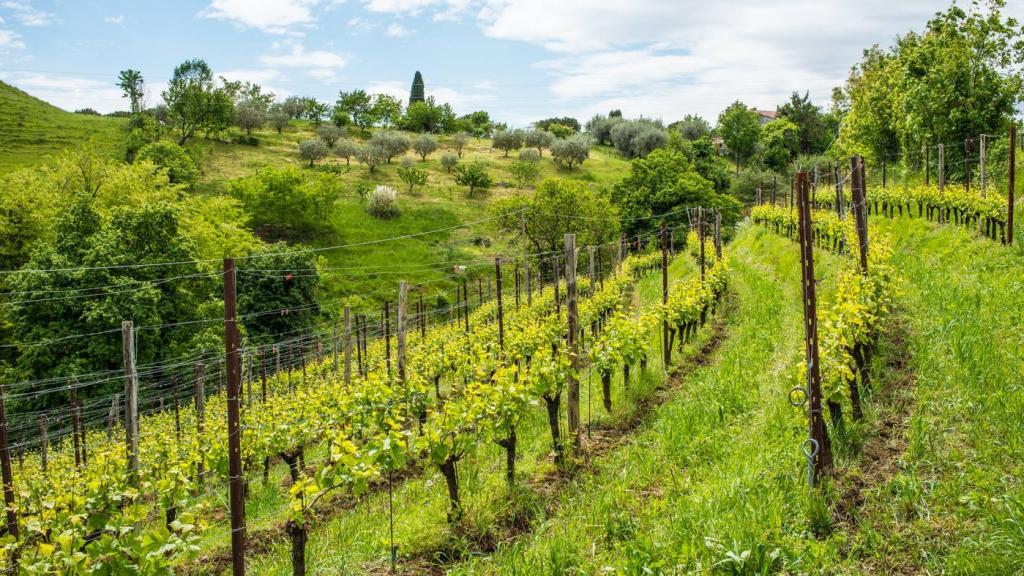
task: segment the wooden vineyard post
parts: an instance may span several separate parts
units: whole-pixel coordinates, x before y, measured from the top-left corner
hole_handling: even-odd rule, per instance
[[[560,276],[559,272],[558,257],[556,254],[553,258],[553,262],[552,266],[553,270],[553,295],[556,308],[556,315],[561,315],[561,302],[559,290]]]
[[[716,257],[716,262],[722,258],[722,247],[720,230],[721,226],[721,212],[717,210],[715,211],[714,234],[714,238]]]
[[[1009,149],[1008,182],[1008,186],[1007,229],[1005,239],[1007,245],[1013,245],[1014,223],[1014,217],[1016,157],[1016,148],[1015,144],[1017,136],[1017,131],[1016,124],[1011,124],[1009,138],[1011,143]]]
[[[382,328],[384,333],[385,343],[386,372],[389,379],[390,379],[392,373],[391,354],[391,343],[390,320],[390,301],[384,301],[383,318],[383,324]]]
[[[343,314],[344,320],[343,346],[344,354],[344,381],[346,386],[350,384],[351,380],[352,348],[352,336],[351,331],[352,327],[351,320],[351,310],[349,306],[345,306]]]
[[[773,175],[771,195],[771,202],[772,206],[776,206],[777,183],[777,176]]]
[[[808,176],[806,172],[798,172],[796,185],[799,216],[799,240],[801,252],[803,305],[804,310],[805,346],[805,357],[807,368],[807,397],[810,439],[815,446],[809,453],[813,459],[813,469],[812,484],[832,467],[831,447],[826,433],[822,410],[817,329],[816,302],[813,253],[813,240]]]
[[[982,197],[986,196],[986,151],[987,137],[984,133],[980,135],[979,150],[979,180]],[[1012,143],[1009,148],[1013,148]]]
[[[397,315],[397,335],[398,373],[399,383],[404,387],[406,380],[406,334],[407,328],[406,311],[407,305],[408,285],[406,281],[401,281],[399,287],[399,293]]]
[[[662,262],[662,302],[663,306],[667,305],[668,297],[668,257],[666,241],[667,223],[662,220],[660,231],[660,238]],[[666,371],[671,363],[671,347],[669,339],[669,324],[667,316],[662,323],[662,336],[663,364]]]
[[[882,163],[882,189],[886,188],[887,182],[887,165],[885,160],[883,158]]]
[[[868,237],[866,208],[866,196],[863,167],[863,159],[859,156],[852,156],[851,161],[851,174],[852,184],[851,191],[856,229],[858,240],[861,272],[866,275],[868,271]]]
[[[532,276],[531,272],[530,261],[528,257],[524,257],[525,275],[526,291],[527,303],[527,307],[532,306]]]
[[[239,411],[239,396],[241,392],[240,338],[237,321],[236,302],[236,271],[234,259],[226,258],[224,262],[224,330],[227,382],[227,402],[230,512],[232,555],[232,576],[245,576],[244,558],[245,538],[245,507],[243,487],[243,474],[241,456],[241,433]]]
[[[7,531],[16,541],[19,537],[12,472],[8,439],[4,400],[4,387],[0,382],[0,471],[2,475]]]
[[[79,429],[79,422],[77,408],[77,385],[73,380],[70,389],[70,413],[72,426],[73,446],[75,461],[75,467],[80,469],[81,463]]]
[[[566,288],[566,306],[568,331],[567,346],[571,364],[571,369],[568,381],[567,408],[567,417],[569,432],[573,438],[574,446],[579,447],[580,439],[579,383],[576,375],[579,369],[578,346],[578,319],[576,275],[576,239],[575,234],[565,234],[565,270],[567,283]]]
[[[705,237],[704,224],[704,211],[701,206],[698,210],[698,234],[699,248],[700,270],[700,277],[702,284],[705,280],[705,250],[704,241]]]
[[[129,320],[122,323],[122,338],[125,379],[125,413],[126,447],[128,458],[128,471],[131,479],[135,479],[138,469],[138,380],[135,363],[135,351],[133,322]]]
[[[497,311],[498,333],[499,350],[504,350],[504,328],[503,313],[502,290],[501,263],[501,257],[495,258],[495,281],[497,288]]]
[[[201,363],[197,363],[194,370],[195,376],[195,391],[194,396],[196,419],[196,426],[197,438],[201,438],[204,432],[205,414],[205,386],[204,382],[205,372],[205,366]],[[197,468],[197,484],[201,492],[204,482],[204,465],[202,459],[198,459],[196,466]]]

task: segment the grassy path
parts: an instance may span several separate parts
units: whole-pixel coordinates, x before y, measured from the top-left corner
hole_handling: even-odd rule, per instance
[[[860,514],[860,530],[850,542],[849,572],[862,573],[1024,574],[1024,324],[1024,282],[1019,251],[1005,249],[987,240],[977,240],[956,227],[940,227],[917,219],[877,220],[877,226],[896,240],[896,262],[905,279],[904,295],[907,323],[907,349],[916,381],[911,400],[915,407],[906,427],[906,450],[891,479],[868,492]]]

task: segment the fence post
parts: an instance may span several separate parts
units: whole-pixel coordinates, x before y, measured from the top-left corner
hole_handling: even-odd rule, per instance
[[[817,330],[816,302],[813,253],[813,240],[808,178],[806,172],[798,172],[797,177],[797,199],[799,206],[799,238],[801,251],[803,306],[804,310],[805,346],[805,356],[807,367],[807,396],[810,440],[817,444],[817,449],[812,452],[814,474],[812,479],[819,478],[832,467],[831,447],[826,433],[822,411]]]
[[[344,381],[346,386],[350,384],[351,380],[352,349],[351,318],[351,310],[349,306],[345,306],[343,314],[344,320],[343,348],[344,352]]]
[[[126,446],[128,458],[128,472],[133,480],[138,470],[138,423],[137,419],[138,411],[138,382],[135,361],[135,350],[133,322],[128,320],[122,322],[122,333],[123,357],[125,377],[125,412]]]
[[[501,264],[501,258],[497,257],[495,260],[495,280],[497,288],[497,313],[499,350],[503,350],[504,340],[504,329],[503,312],[502,289]]]
[[[566,290],[566,302],[568,335],[567,342],[568,354],[570,355],[571,369],[568,381],[567,408],[567,417],[569,432],[573,438],[574,446],[579,447],[580,439],[579,384],[576,374],[579,368],[578,349],[578,321],[576,271],[576,239],[575,234],[565,234],[565,270],[567,283]]]
[[[404,387],[406,380],[406,316],[408,283],[404,280],[400,282],[399,291],[397,315],[398,315],[397,338],[398,369],[399,383]]]
[[[866,275],[868,271],[868,239],[865,184],[863,168],[863,158],[856,155],[851,158],[851,192],[856,230],[858,239],[861,272]]]
[[[663,306],[667,305],[668,297],[668,254],[666,242],[667,222],[661,221],[660,238],[662,262],[662,302]],[[669,340],[669,326],[667,314],[662,323],[662,336],[663,364],[666,370],[667,370],[671,362],[671,348]]]
[[[1008,187],[1008,205],[1007,224],[1006,241],[1007,245],[1013,245],[1014,224],[1015,180],[1016,147],[1012,144],[1016,141],[1017,133],[1016,123],[1011,124],[1009,137],[1011,144],[1009,148]]]
[[[241,441],[241,433],[239,411],[239,396],[241,392],[240,338],[237,321],[236,302],[236,271],[234,259],[226,258],[224,264],[225,353],[226,357],[227,393],[228,444],[229,454],[229,487],[233,576],[244,576],[245,520],[242,464],[240,451]]]
[[[716,261],[721,259],[722,255],[722,247],[720,231],[721,223],[721,212],[717,210],[715,211],[714,232],[714,237],[716,256]]]
[[[77,384],[73,379],[70,389],[70,411],[72,427],[73,445],[75,460],[75,467],[80,469],[81,463],[79,429],[79,423],[77,407]]]
[[[7,528],[9,534],[16,540],[19,536],[12,474],[4,402],[4,386],[0,382],[0,471],[2,471],[2,477]]]
[[[979,173],[981,192],[983,197],[986,196],[986,152],[987,136],[983,133],[980,137],[979,150]],[[1013,148],[1012,144],[1009,148]]]
[[[197,363],[195,367],[195,402],[196,424],[197,438],[201,438],[204,432],[205,414],[205,386],[204,382],[205,370],[205,366],[201,363]],[[201,491],[204,484],[204,467],[203,460],[200,458],[197,463],[197,483]]]

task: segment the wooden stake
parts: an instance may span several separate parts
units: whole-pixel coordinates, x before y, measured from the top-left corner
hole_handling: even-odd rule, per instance
[[[344,354],[344,381],[346,385],[350,385],[351,381],[352,342],[351,325],[351,310],[349,306],[345,306],[343,314],[344,322],[344,342],[343,346]]]
[[[125,404],[126,416],[125,420],[126,436],[126,448],[128,456],[128,473],[133,480],[136,476],[138,471],[138,379],[135,364],[135,351],[133,321],[127,320],[122,323],[122,334],[123,356],[125,376]]]
[[[576,375],[579,369],[578,346],[578,321],[576,271],[576,241],[575,234],[565,234],[565,270],[567,282],[566,293],[567,327],[568,325],[567,346],[572,368],[568,379],[567,414],[569,433],[573,437],[574,445],[578,447],[580,442],[579,381]]]
[[[236,309],[236,271],[234,259],[226,258],[224,262],[224,304],[225,312],[224,331],[227,380],[227,404],[229,467],[229,487],[233,576],[244,576],[245,519],[243,475],[241,455],[241,433],[239,408],[241,389],[241,372],[240,339]]]
[[[1008,183],[1008,204],[1006,242],[1009,246],[1013,244],[1014,224],[1015,180],[1016,165],[1016,147],[1012,144],[1016,142],[1017,132],[1016,124],[1011,124],[1009,137],[1011,144],[1009,150]]]
[[[18,541],[19,533],[17,519],[17,511],[15,507],[15,498],[13,486],[13,477],[10,458],[5,410],[3,384],[0,382],[0,470],[2,477],[6,517],[7,531],[14,539]]]
[[[856,229],[858,238],[860,263],[862,273],[866,275],[868,271],[868,239],[866,201],[866,195],[863,166],[863,159],[856,155],[851,158],[851,191]]]
[[[407,305],[408,285],[406,281],[400,281],[397,316],[398,315],[397,335],[398,375],[400,384],[404,386],[406,382],[406,334],[407,326],[406,313]]]
[[[797,190],[799,209],[799,237],[801,253],[805,338],[805,355],[808,379],[808,398],[809,436],[818,445],[814,459],[814,479],[819,478],[832,467],[831,447],[826,433],[822,411],[822,400],[821,396],[817,328],[816,302],[813,253],[813,239],[811,219],[811,208],[808,178],[806,172],[798,172],[797,177]]]
[[[661,222],[660,237],[662,264],[662,304],[666,307],[668,300],[668,248],[666,243],[667,223],[663,221]],[[669,340],[669,325],[667,317],[663,320],[662,333],[663,364],[666,371],[671,363],[671,346]]]
[[[501,264],[501,257],[495,258],[495,281],[497,288],[497,313],[499,350],[504,350],[504,327],[503,312],[502,289]]]
[[[197,363],[194,368],[195,380],[194,406],[196,415],[196,426],[197,438],[202,438],[204,432],[205,418],[205,366],[201,363]],[[200,458],[197,462],[197,481],[200,491],[204,484],[205,476],[203,460]]]

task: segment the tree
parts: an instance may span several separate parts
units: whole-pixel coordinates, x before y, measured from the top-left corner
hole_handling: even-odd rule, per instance
[[[190,187],[194,185],[200,173],[195,159],[183,148],[167,141],[156,141],[142,147],[135,158],[136,162],[148,161],[160,168],[166,170],[170,182],[182,184]]]
[[[858,152],[878,158],[895,156],[918,156],[923,145],[961,143],[980,134],[1004,134],[1016,112],[1015,108],[1024,95],[1024,80],[1021,69],[1024,64],[1024,47],[1020,22],[1002,15],[1005,3],[1000,0],[976,2],[968,12],[956,4],[932,17],[923,33],[913,32],[900,36],[890,50],[875,48],[865,52],[863,59],[852,70],[843,92],[850,109],[844,119],[837,148],[844,153]],[[946,145],[947,178],[954,181],[963,178],[964,147]]]
[[[659,122],[643,119],[624,121],[617,121],[610,131],[610,140],[619,152],[627,158],[633,158],[645,156],[655,149],[665,146],[668,140],[667,134]]]
[[[268,118],[270,125],[280,134],[282,133],[283,129],[289,126],[290,122],[289,123],[290,118],[282,106],[274,106],[271,110],[270,114]]]
[[[450,174],[453,168],[458,164],[459,158],[456,154],[445,152],[441,157],[440,162],[443,168]]]
[[[369,143],[378,145],[383,152],[387,162],[389,165],[394,157],[403,154],[409,150],[411,146],[411,142],[408,137],[398,132],[392,131],[381,131],[373,134]]]
[[[244,130],[247,135],[251,135],[251,130],[261,128],[265,121],[265,113],[261,106],[255,101],[251,100],[244,100],[235,106],[235,124]]]
[[[469,187],[469,197],[474,196],[477,190],[484,190],[488,188],[492,185],[492,180],[486,166],[483,162],[478,161],[468,164],[462,164],[454,167],[455,177],[455,183]]]
[[[539,168],[536,162],[525,160],[515,160],[509,167],[509,171],[513,178],[518,188],[526,188],[533,184],[539,173]]]
[[[340,157],[345,158],[346,162],[346,165],[350,165],[350,159],[358,155],[359,147],[355,142],[346,138],[341,138],[334,146],[334,152]]]
[[[319,127],[323,119],[328,113],[330,110],[330,105],[325,102],[320,102],[314,98],[308,98],[306,104],[306,117],[314,122],[315,125]]]
[[[416,168],[410,165],[397,168],[398,177],[408,186],[408,193],[413,193],[415,186],[421,186],[426,184],[428,176],[428,173],[424,170]]]
[[[547,126],[546,131],[551,133],[554,136],[558,138],[567,138],[576,133],[576,130],[567,125],[558,123],[552,123]]]
[[[740,214],[740,204],[730,197],[715,192],[713,183],[701,176],[687,158],[680,152],[668,149],[657,149],[646,157],[634,159],[631,163],[630,173],[619,183],[612,188],[611,200],[620,209],[627,232],[635,233],[657,229],[663,219],[670,227],[688,223],[684,209],[690,207],[718,208],[723,210],[723,220],[728,225],[736,221]]]
[[[479,110],[463,116],[458,119],[457,125],[457,129],[474,136],[480,138],[488,136],[492,133],[494,126],[487,111]]]
[[[401,120],[403,114],[402,103],[399,99],[387,94],[376,94],[373,98],[373,104],[371,112],[374,122],[385,128],[389,128],[398,124]]]
[[[433,97],[429,97],[424,101],[410,104],[402,121],[403,127],[408,130],[419,132],[438,132],[447,133],[455,130],[455,116],[449,104],[438,105]]]
[[[523,132],[520,130],[503,131],[495,132],[492,142],[492,147],[504,151],[504,156],[508,158],[510,150],[516,150],[522,147],[523,141]]]
[[[178,144],[182,145],[200,129],[205,129],[208,133],[218,131],[231,122],[233,110],[232,100],[224,91],[216,88],[211,71],[206,62],[200,59],[193,59],[184,62],[176,67],[167,89],[161,94],[168,107],[168,115],[179,130]]]
[[[781,118],[767,124],[761,129],[759,145],[759,156],[764,165],[777,171],[784,172],[789,163],[796,157],[800,150],[800,129],[796,124],[785,118]]]
[[[299,143],[298,148],[300,157],[305,160],[309,160],[309,166],[312,167],[316,161],[325,158],[329,152],[328,147],[320,140],[308,139]]]
[[[331,116],[331,123],[339,128],[348,126],[352,121],[348,113],[344,110],[335,106],[332,111]]]
[[[551,153],[556,162],[567,167],[571,170],[574,165],[579,165],[589,158],[589,153],[592,143],[588,135],[578,134],[569,138],[556,141],[552,146]]]
[[[282,110],[292,119],[299,119],[307,112],[306,99],[298,96],[288,96],[282,104]]]
[[[319,139],[324,142],[328,148],[333,148],[338,140],[345,136],[345,130],[331,124],[324,124],[317,128],[316,132]]]
[[[606,196],[585,183],[573,180],[547,179],[542,182],[531,196],[522,195],[512,196],[495,202],[489,210],[498,217],[499,226],[508,233],[515,235],[517,241],[527,245],[532,252],[557,252],[563,248],[565,233],[576,233],[577,245],[582,246],[604,244],[618,237],[620,228],[617,211]],[[564,215],[574,215],[570,219]],[[522,235],[524,224],[526,233]]]
[[[421,73],[417,70],[414,75],[409,100],[410,105],[417,102],[424,102],[425,98],[425,85]]]
[[[742,162],[754,155],[760,131],[760,122],[758,114],[740,101],[736,101],[722,112],[718,119],[718,132],[735,161],[737,172]]]
[[[557,124],[568,127],[575,133],[579,132],[581,128],[579,121],[571,117],[554,117],[538,121],[534,123],[535,127],[540,130],[550,131],[550,125]]]
[[[456,133],[452,138],[451,143],[457,154],[460,159],[462,158],[463,150],[467,144],[469,139],[467,133]]]
[[[293,166],[280,168],[268,167],[261,168],[253,175],[229,181],[228,188],[231,194],[243,204],[253,226],[264,229],[266,233],[284,230],[309,230],[326,222],[329,212],[340,192],[341,183],[329,174],[320,174],[310,178],[300,169]],[[317,140],[308,140],[314,143],[326,150],[323,144]]]
[[[611,134],[612,129],[623,120],[621,116],[608,117],[604,117],[600,115],[595,115],[587,124],[587,130],[598,144],[603,144],[612,145]]]
[[[669,131],[677,131],[684,139],[692,141],[701,138],[710,134],[711,130],[710,124],[704,119],[698,115],[686,114],[682,120],[673,123],[668,126]]]
[[[270,343],[279,341],[286,335],[312,330],[316,325],[321,315],[317,297],[320,283],[316,254],[307,250],[302,246],[281,242],[265,245],[239,262],[238,271],[246,277],[246,282],[239,282],[237,298],[239,316],[243,318],[248,337],[256,343]],[[268,310],[290,310],[289,314],[264,314]],[[273,269],[274,273],[260,272]]]
[[[424,134],[415,138],[412,143],[413,150],[421,157],[421,161],[425,161],[427,156],[438,148],[438,143],[436,139],[428,135]]]
[[[543,149],[551,147],[555,140],[555,135],[550,132],[539,130],[532,130],[525,133],[523,140],[525,145],[532,148],[536,148],[539,155],[543,156]]]
[[[371,174],[375,172],[376,168],[388,160],[388,155],[383,142],[372,139],[357,151],[356,156],[357,160],[365,164]]]
[[[365,129],[373,125],[374,121],[372,106],[372,98],[363,90],[354,90],[349,92],[341,91],[335,106],[335,108],[343,111],[348,114],[354,124],[360,128]]]
[[[171,358],[203,352],[201,344],[217,341],[208,337],[211,328],[194,330],[214,317],[219,304],[216,294],[217,286],[213,279],[197,272],[195,245],[181,233],[179,210],[164,201],[156,201],[139,206],[120,206],[105,215],[98,210],[96,197],[82,191],[73,193],[54,224],[54,234],[35,248],[26,269],[76,268],[80,270],[47,273],[17,272],[5,278],[5,288],[20,294],[55,294],[91,291],[90,297],[65,299],[56,304],[36,298],[14,299],[6,311],[16,337],[18,371],[29,379],[116,370],[123,364],[120,335],[110,331],[125,318],[133,319],[136,326],[161,326],[160,330],[137,331],[137,361],[142,365],[159,363]],[[61,400],[60,395],[40,395],[25,402],[38,410]],[[88,394],[106,394],[121,386],[115,381],[89,388]],[[91,338],[67,339],[60,336],[78,333],[97,333]],[[95,286],[113,287],[103,291],[94,291]],[[172,262],[181,264],[153,266],[148,265]]]
[[[133,114],[138,113],[142,111],[142,99],[144,95],[144,83],[142,75],[140,71],[132,69],[126,69],[119,73],[117,86],[122,89],[124,97],[129,98],[130,104],[130,109]]]
[[[792,122],[798,129],[798,152],[804,154],[814,154],[824,152],[828,145],[831,138],[826,129],[826,120],[820,109],[812,103],[807,92],[802,96],[797,92],[793,92],[788,103],[777,108],[778,119],[786,119]]]

